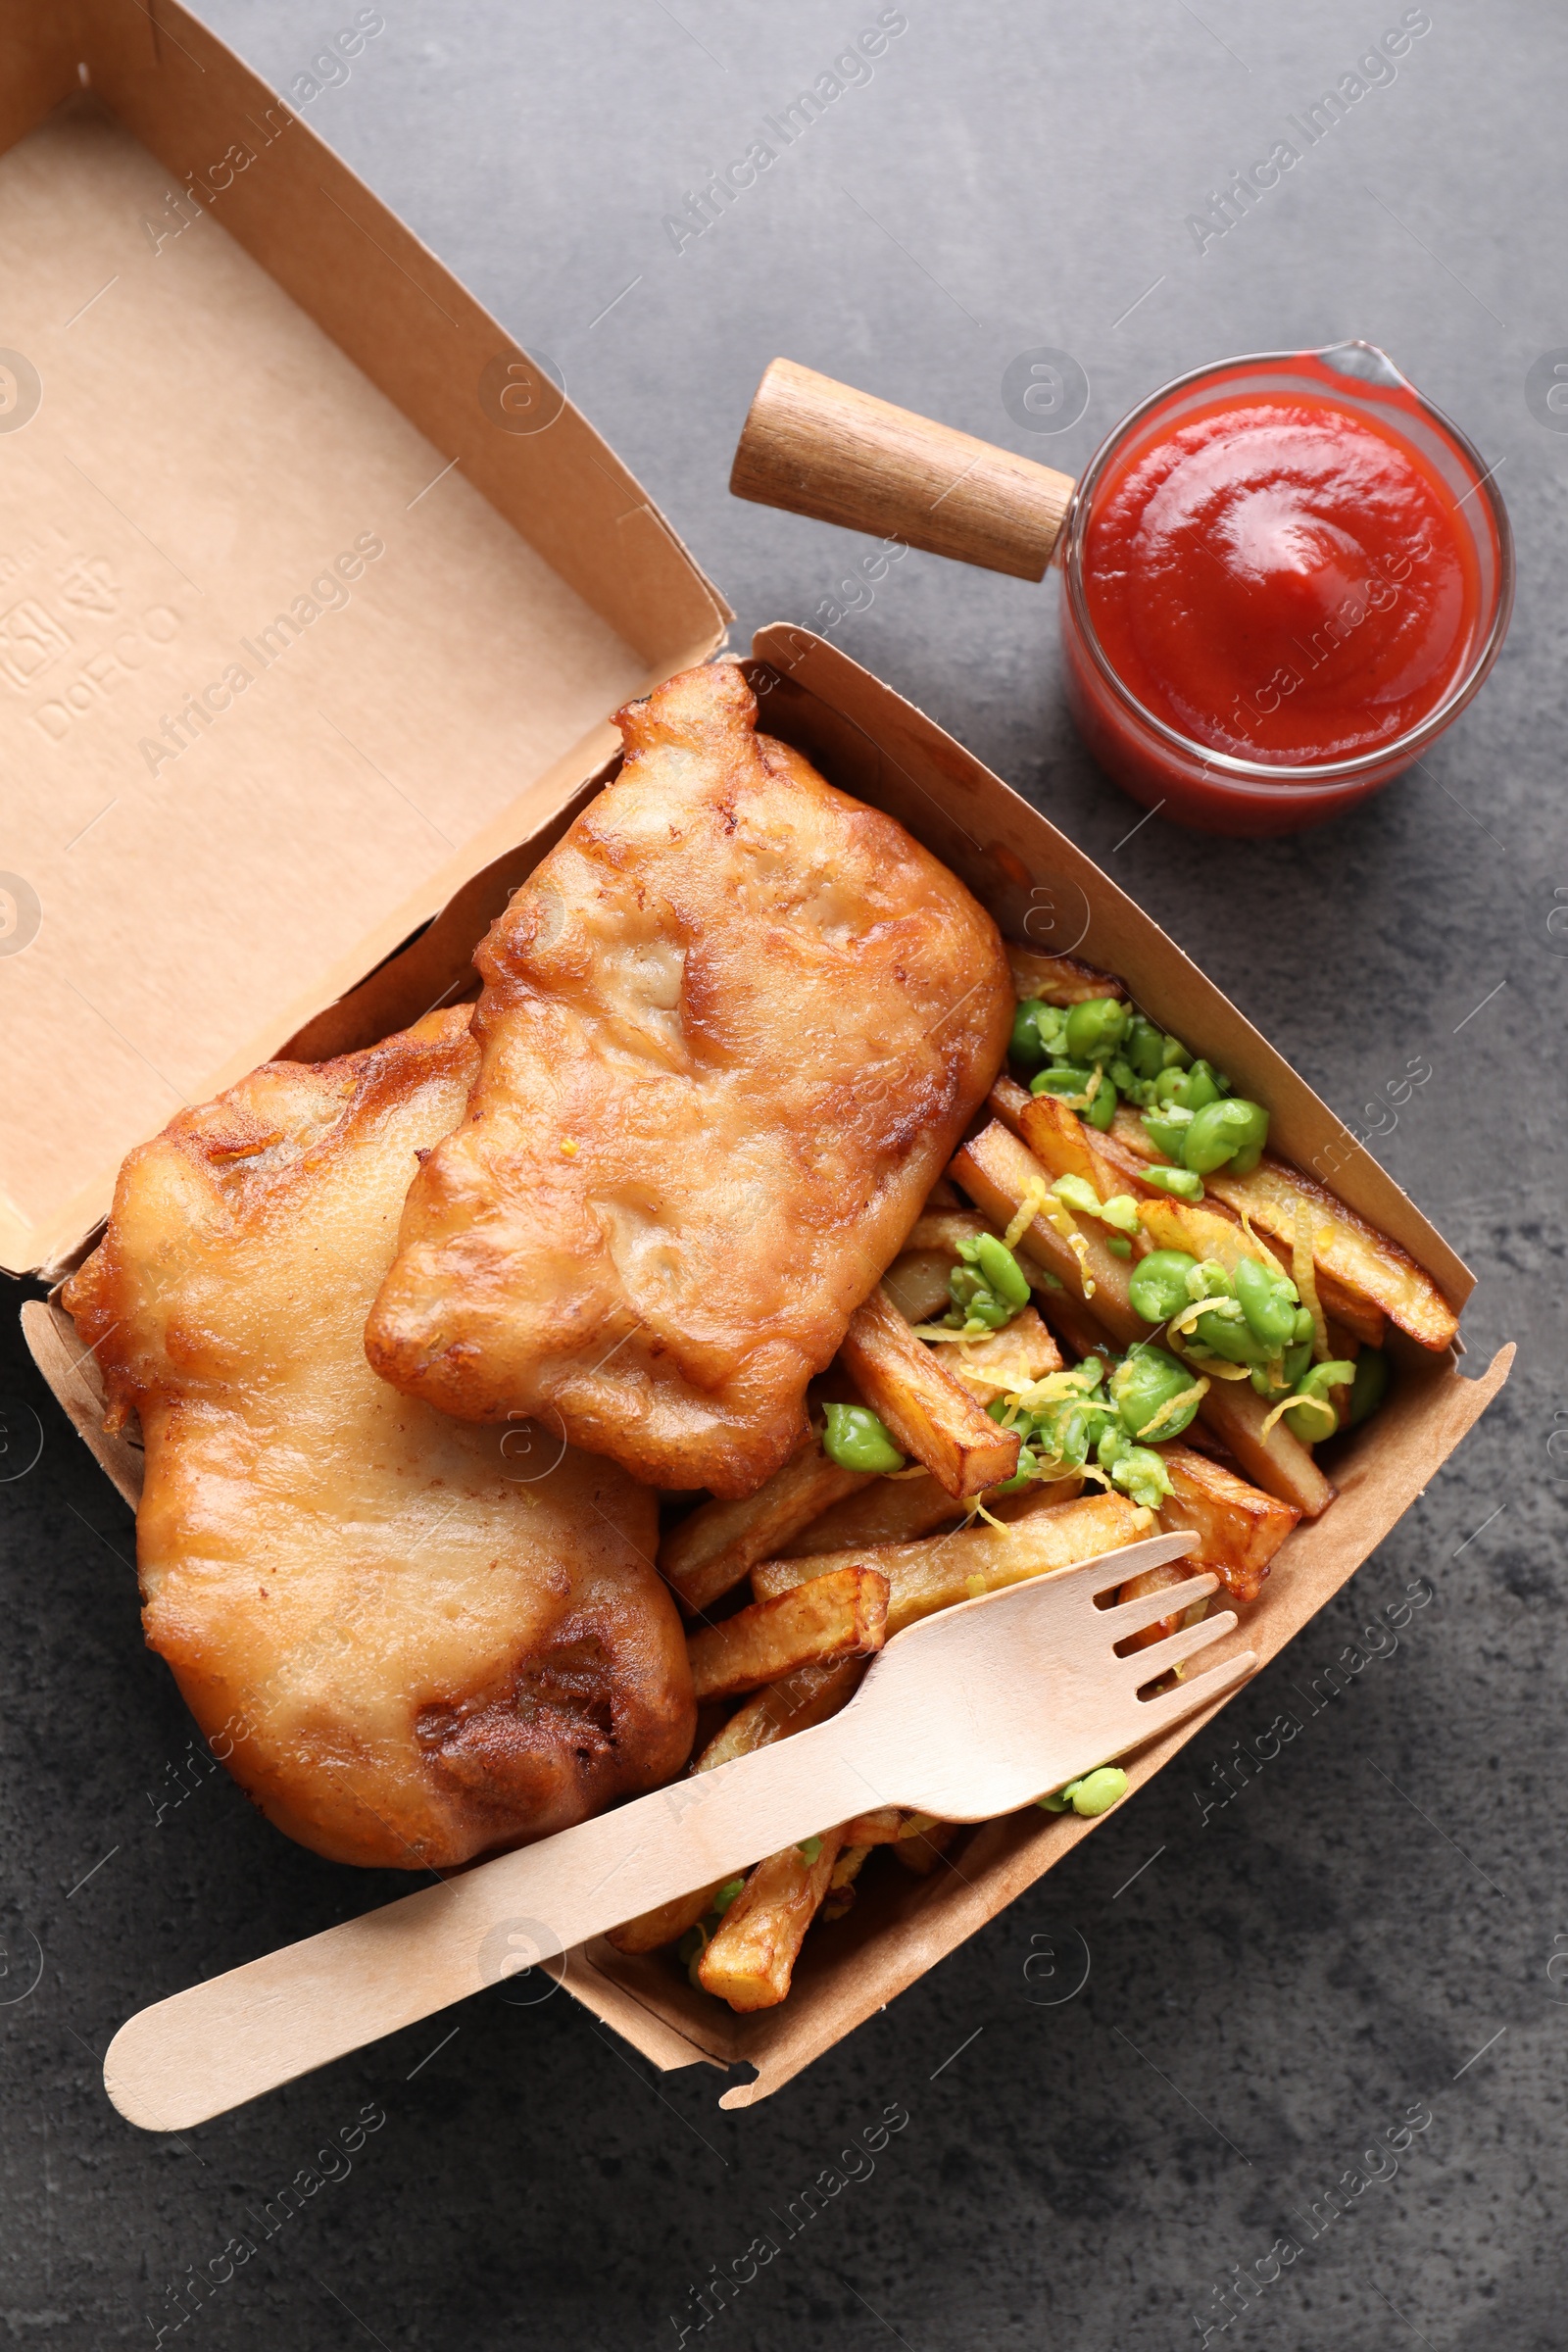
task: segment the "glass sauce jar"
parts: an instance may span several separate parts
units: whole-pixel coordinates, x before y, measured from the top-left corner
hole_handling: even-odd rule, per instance
[[[1372,345],[1353,341],[1322,352],[1239,358],[1182,376],[1142,403],[1100,449],[1076,488],[1061,536],[1061,619],[1068,703],[1095,760],[1137,800],[1196,829],[1242,835],[1282,834],[1320,821],[1377,791],[1413,762],[1452,722],[1491,670],[1507,628],[1513,590],[1512,534],[1492,477],[1475,449]]]

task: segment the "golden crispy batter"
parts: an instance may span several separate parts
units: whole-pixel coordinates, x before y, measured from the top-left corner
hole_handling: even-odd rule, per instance
[[[553,1410],[573,1442],[612,1456],[650,1483],[738,1496],[758,1489],[803,1437],[805,1384],[831,1360],[852,1313],[895,1255],[1004,1054],[1013,1000],[997,928],[959,882],[893,820],[829,787],[800,755],[755,734],[756,703],[738,667],[718,663],[686,672],[620,713],[626,764],[519,891],[479,951],[482,1064],[465,1124],[432,1153],[411,1190],[398,1251],[366,1332],[370,1362],[396,1386],[474,1421]]]
[[[173,1124],[124,1163],[107,1237],[68,1289],[67,1303],[104,1369],[116,1424],[138,1412],[148,1458],[137,1544],[147,1642],[168,1660],[203,1731],[258,1804],[287,1834],[334,1860],[394,1867],[444,1866],[561,1828],[680,1768],[695,1728],[690,1676],[675,1608],[654,1568],[656,1499],[606,1460],[564,1448],[535,1425],[501,1431],[458,1423],[377,1380],[363,1355],[364,1316],[388,1264],[416,1158],[461,1117],[477,1061],[465,1010],[431,1015],[411,1032],[320,1067],[272,1063]]]

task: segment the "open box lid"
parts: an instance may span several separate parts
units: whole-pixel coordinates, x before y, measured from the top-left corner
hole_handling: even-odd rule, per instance
[[[550,379],[283,102],[171,0],[0,0],[0,238],[8,257],[0,413],[0,1007],[7,1080],[0,1101],[0,1267],[53,1271],[106,1213],[120,1159],[185,1102],[207,1100],[296,1036],[513,845],[535,831],[615,749],[614,707],[714,650],[731,615],[637,484]]]

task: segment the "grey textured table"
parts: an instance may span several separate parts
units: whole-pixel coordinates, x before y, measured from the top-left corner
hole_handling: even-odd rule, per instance
[[[749,395],[776,351],[1074,471],[1130,403],[1178,370],[1228,352],[1373,338],[1499,463],[1520,544],[1519,609],[1494,682],[1427,765],[1346,821],[1279,844],[1216,843],[1145,822],[1077,749],[1060,705],[1054,593],[911,556],[834,636],[1028,793],[1156,916],[1352,1123],[1413,1055],[1434,1068],[1377,1148],[1480,1277],[1464,1329],[1475,1355],[1512,1335],[1523,1352],[1503,1398],[1348,1591],[1185,1758],[991,1928],[762,2109],[724,2117],[706,2069],[657,2080],[561,1994],[530,2008],[493,1994],[179,2141],[139,2136],[106,2107],[93,2055],[132,2006],[394,1891],[287,1846],[217,1771],[162,1816],[190,1730],[169,1675],[139,1644],[129,1522],[5,1331],[9,1463],[42,1452],[4,1492],[4,2223],[0,2309],[9,2341],[75,2348],[173,2339],[177,2285],[200,2306],[178,2340],[235,2347],[675,2345],[702,2332],[690,2290],[723,2270],[889,2105],[909,2120],[736,2295],[723,2328],[741,2345],[1157,2347],[1200,2340],[1245,2272],[1224,2342],[1327,2352],[1377,2344],[1521,2352],[1561,2343],[1568,1906],[1560,1882],[1564,1619],[1556,1553],[1568,1473],[1561,1340],[1563,979],[1560,675],[1568,435],[1525,378],[1568,333],[1561,270],[1568,22],[1544,0],[1433,1],[1430,29],[1242,220],[1202,249],[1186,220],[1404,15],[1395,0],[1011,6],[912,0],[885,53],[711,228],[676,247],[662,222],[881,13],[874,5],[386,0],[385,28],[307,116],[524,342],[543,350],[753,625],[814,616],[859,548],[844,535],[730,501],[727,465]],[[1202,1775],[1423,1576],[1436,1598],[1398,1634],[1373,1633],[1351,1690],[1205,1822]],[[204,0],[207,19],[285,91],[354,8],[340,0]],[[1019,427],[1001,397],[1007,362],[1042,344],[1074,354],[1091,386],[1086,414],[1055,438]],[[1030,1954],[1084,1941],[1090,1979],[1064,2001]],[[305,2167],[334,2175],[265,2239],[256,2218]],[[247,2231],[261,2250],[202,2299],[189,2275]],[[349,2156],[321,2152],[368,2107],[385,2119]]]

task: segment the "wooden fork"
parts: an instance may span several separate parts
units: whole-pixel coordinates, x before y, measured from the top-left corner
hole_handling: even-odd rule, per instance
[[[1188,1533],[1157,1537],[934,1614],[900,1633],[875,1659],[851,1705],[829,1722],[644,1797],[218,1977],[140,2011],[114,2037],[103,2066],[108,2094],[126,2119],[156,2132],[192,2127],[644,1912],[869,1808],[895,1803],[949,1821],[978,1821],[1007,1813],[1159,1734],[1252,1671],[1252,1653],[1237,1655],[1154,1697],[1139,1692],[1236,1627],[1230,1610],[1123,1657],[1116,1645],[1217,1590],[1208,1573],[1125,1604],[1097,1605],[1129,1579],[1191,1550],[1197,1538]]]

